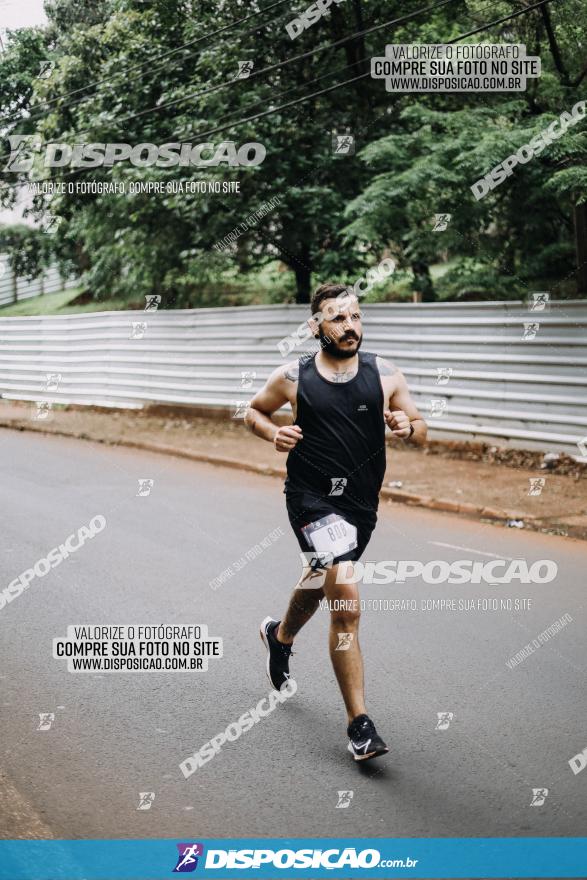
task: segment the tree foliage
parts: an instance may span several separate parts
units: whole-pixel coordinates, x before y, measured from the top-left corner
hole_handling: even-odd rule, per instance
[[[253,16],[265,6],[256,0],[47,0],[49,27],[15,31],[0,59],[0,86],[3,135],[35,135],[44,143],[141,143],[261,142],[267,158],[258,167],[135,167],[127,162],[92,169],[44,168],[40,151],[29,174],[2,173],[0,191],[4,205],[12,202],[16,180],[143,182],[238,180],[240,193],[93,194],[61,193],[34,196],[34,212],[40,218],[48,212],[63,219],[51,242],[60,260],[75,262],[89,290],[98,298],[161,293],[169,305],[203,304],[205,287],[237,266],[242,276],[278,258],[295,276],[298,301],[307,301],[312,283],[336,277],[351,280],[391,251],[425,299],[436,295],[429,267],[444,262],[443,290],[451,295],[518,292],[537,279],[573,278],[579,291],[587,294],[581,235],[587,191],[585,124],[579,125],[478,203],[469,186],[579,99],[587,71],[584,42],[587,13],[581,0],[533,11],[489,32],[489,39],[526,42],[528,54],[541,54],[544,74],[521,94],[400,95],[387,93],[382,82],[367,76],[336,90],[315,93],[368,72],[371,56],[384,54],[385,42],[442,42],[520,7],[509,0],[499,0],[490,8],[479,0],[459,0],[398,26],[344,39],[371,26],[414,12],[408,0],[357,0],[333,6],[330,13],[292,42],[284,25],[309,4],[302,0]],[[332,136],[348,132],[355,137],[355,155],[333,154]],[[452,215],[446,231],[434,233],[432,220],[439,212]],[[237,227],[241,230],[234,243],[221,250],[214,246]],[[250,77],[238,78],[240,62],[253,62]],[[51,62],[50,76],[38,76],[45,62]],[[260,217],[244,228],[239,225],[249,216]]]

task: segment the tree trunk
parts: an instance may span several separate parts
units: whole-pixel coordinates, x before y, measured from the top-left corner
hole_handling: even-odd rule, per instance
[[[244,273],[248,271],[250,267],[249,258],[246,241],[241,236],[238,240],[236,248],[236,259],[239,271]]]
[[[577,271],[576,284],[576,292],[579,297],[587,297],[587,203],[584,203],[574,206],[574,221]]]
[[[296,303],[310,303],[311,279],[312,272],[311,265],[310,249],[307,244],[302,244],[296,249],[292,249],[292,254],[295,252],[296,256],[292,262],[296,280]]]
[[[512,241],[508,239],[504,231],[503,238],[503,246],[498,259],[498,266],[500,274],[511,276],[515,276],[515,247]]]
[[[416,292],[421,293],[421,302],[432,302],[437,299],[428,265],[424,261],[416,260],[411,263],[412,271],[414,275],[413,287]]]
[[[311,276],[311,271],[304,265],[297,263],[294,267],[296,282],[296,303],[310,303]]]

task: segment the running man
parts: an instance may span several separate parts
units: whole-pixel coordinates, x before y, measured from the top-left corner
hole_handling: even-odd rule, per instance
[[[385,424],[396,439],[422,446],[428,429],[412,400],[404,376],[393,364],[374,354],[359,351],[363,339],[360,307],[356,296],[343,284],[325,284],[318,288],[312,298],[310,328],[320,344],[319,352],[277,368],[251,402],[245,421],[252,433],[272,443],[277,451],[287,453],[286,505],[290,523],[307,561],[281,622],[268,616],[261,624],[261,637],[267,650],[267,673],[273,686],[279,691],[289,677],[289,659],[295,637],[326,596],[331,612],[329,643],[331,659],[348,715],[349,750],[357,762],[384,755],[388,749],[366,712],[362,655],[358,640],[360,609],[357,583],[337,583],[339,563],[360,560],[377,521],[378,500],[386,465]],[[293,412],[293,424],[279,427],[272,420],[272,415],[289,401]]]

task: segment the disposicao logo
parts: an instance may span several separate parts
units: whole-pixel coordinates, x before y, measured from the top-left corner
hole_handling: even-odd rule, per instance
[[[180,843],[176,845],[179,852],[177,863],[173,871],[175,873],[186,873],[195,871],[198,863],[198,858],[203,855],[204,848],[202,843]]]

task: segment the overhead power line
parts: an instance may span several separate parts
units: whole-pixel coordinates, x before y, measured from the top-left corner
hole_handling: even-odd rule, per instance
[[[126,76],[132,71],[143,68],[145,65],[168,58],[185,49],[232,29],[236,26],[277,7],[291,0],[277,0],[275,2],[262,9],[241,18],[199,37],[189,41],[174,49],[153,56],[135,64],[118,70],[114,75],[97,80],[75,89],[66,92],[53,99],[41,102],[33,107],[30,111],[36,111],[43,107],[50,107],[68,97],[109,82],[121,76]],[[279,16],[270,21],[248,30],[238,36],[245,36],[271,24],[284,16]],[[20,118],[20,114],[14,113],[0,117],[0,124],[12,121],[15,118]],[[87,100],[93,100],[94,94],[85,96],[78,101],[72,102],[70,106],[77,106]],[[27,120],[35,120],[40,117],[30,115]],[[163,68],[161,66],[149,71],[153,73]],[[186,57],[192,57],[195,52]],[[187,59],[182,57],[181,62]]]
[[[342,82],[303,96],[276,107],[245,117],[227,123],[204,131],[195,133],[193,137],[202,138],[225,131],[240,127],[240,126],[274,114],[321,96],[362,80],[369,76],[371,72],[365,72]],[[556,2],[556,0],[538,0],[540,1],[510,14],[488,22],[447,41],[449,45],[460,41],[474,34],[486,31],[497,25],[524,15],[550,2]],[[62,177],[66,177],[79,172],[82,168],[75,168]],[[397,23],[401,20],[396,20],[374,27],[379,29],[392,23]],[[305,53],[299,58],[328,47],[319,47],[319,49]],[[419,10],[403,18],[410,18],[424,10]],[[306,84],[310,86],[324,77],[320,77]],[[442,0],[437,6],[444,5],[452,0]],[[21,187],[21,183],[13,184],[10,188]],[[364,34],[365,30],[357,33]]]
[[[449,4],[457,0],[438,0],[438,2],[425,6],[405,15],[354,33],[338,40],[312,49],[266,67],[254,72],[247,78],[248,82],[261,76],[326,50],[336,48],[358,38],[390,26],[400,24]],[[221,90],[240,81],[237,77],[189,94],[162,104],[156,104],[150,107],[123,117],[116,117],[113,121],[121,124],[168,108],[177,104]],[[92,128],[87,128],[75,133],[72,137],[77,138],[92,131]],[[9,157],[10,152],[0,156],[0,161]],[[47,146],[48,142],[43,142],[40,147]]]
[[[196,138],[205,137],[225,131],[284,110],[303,102],[315,98],[356,82],[370,76],[370,72],[366,72],[343,82],[302,97],[258,114],[240,119],[233,123],[196,133]],[[506,16],[494,20],[447,41],[447,45],[451,45],[474,34],[487,30],[496,25],[513,19],[525,14],[550,2],[556,2],[556,0],[539,0],[539,2]]]

